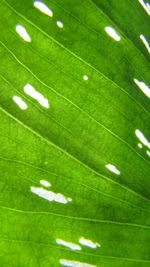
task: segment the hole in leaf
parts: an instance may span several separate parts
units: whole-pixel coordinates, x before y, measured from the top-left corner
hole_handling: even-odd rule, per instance
[[[48,181],[44,180],[40,180],[40,184],[46,187],[50,187],[51,185]]]
[[[59,19],[56,23],[59,28],[63,28],[64,25],[63,24]]]
[[[138,146],[141,150],[142,148],[143,147],[141,143],[138,143]]]
[[[120,41],[121,40],[121,36],[117,33],[115,29],[110,26],[106,26],[108,27],[105,27],[105,30],[108,35],[116,41]]]
[[[83,78],[83,80],[87,81],[89,79],[87,75],[84,75]]]
[[[99,243],[95,243],[92,241],[88,239],[86,239],[83,237],[82,236],[79,240],[79,242],[81,245],[89,247],[94,249],[101,246]]]
[[[56,243],[59,245],[61,245],[69,248],[73,250],[81,250],[81,247],[79,245],[69,242],[65,241],[61,239],[56,239]]]
[[[142,0],[138,0],[139,2],[147,13],[149,16],[150,14],[150,7],[148,3],[146,3]]]
[[[148,149],[146,152],[149,157],[150,157],[150,151]]]
[[[22,99],[21,97],[17,96],[13,96],[13,98],[12,98],[14,102],[18,105],[20,109],[25,110],[26,110],[28,106],[27,105]]]
[[[142,132],[138,129],[136,129],[135,132],[135,134],[142,144],[146,146],[150,149],[150,143],[149,142]]]
[[[20,25],[17,25],[16,27],[16,31],[23,40],[27,42],[31,42],[31,37],[30,36],[24,27]]]
[[[61,259],[60,262],[60,264],[64,265],[62,266],[76,267],[96,267],[96,265],[93,265],[86,263],[76,261],[72,261],[64,259]]]
[[[120,171],[113,165],[111,164],[107,164],[106,167],[108,169],[112,172],[118,175],[120,175]]]
[[[43,13],[50,17],[54,16],[53,15],[53,14],[52,10],[43,3],[39,1],[34,1],[34,6]]]
[[[37,91],[36,90],[34,87],[29,84],[26,84],[24,87],[24,92],[33,98],[37,100],[39,104],[45,108],[49,108],[49,103],[47,99],[40,93]]]
[[[139,87],[146,96],[150,98],[150,89],[145,83],[134,78],[134,80],[135,84]]]
[[[144,44],[150,54],[150,47],[148,42],[143,34],[142,35],[141,33],[140,38]]]

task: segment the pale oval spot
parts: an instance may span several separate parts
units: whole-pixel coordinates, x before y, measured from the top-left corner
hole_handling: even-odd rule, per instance
[[[150,143],[144,135],[139,129],[136,129],[135,132],[135,134],[141,143],[146,146],[150,149]]]
[[[138,143],[138,146],[141,150],[143,146],[141,143]]]
[[[30,96],[31,97],[37,100],[39,104],[45,108],[49,108],[49,104],[48,99],[45,98],[42,94],[37,91],[36,90],[32,85],[28,84],[27,83],[24,87],[24,92]]]
[[[44,180],[40,180],[40,184],[46,187],[50,187],[51,185],[48,181]]]
[[[121,39],[121,37],[116,31],[113,27],[109,26],[108,26],[104,28],[106,29],[105,30],[108,35],[116,41],[120,41]]]
[[[13,96],[12,98],[15,103],[17,104],[20,109],[25,110],[28,108],[27,104],[23,101],[21,97],[17,96]]]
[[[95,243],[92,241],[88,239],[86,239],[83,237],[82,236],[79,240],[79,243],[84,246],[91,247],[89,248],[95,249],[99,247],[100,247],[102,246],[98,243],[97,242]]]
[[[135,83],[147,97],[150,98],[150,89],[145,83],[134,78],[134,81]]]
[[[25,41],[27,42],[31,42],[31,38],[26,29],[21,25],[17,25],[16,27],[16,31],[21,38]]]
[[[105,165],[107,169],[114,173],[118,175],[120,175],[120,171],[116,168],[117,167],[111,164],[106,164],[108,165]]]
[[[84,75],[83,78],[83,80],[87,81],[89,79],[88,76],[89,75]]]
[[[146,38],[142,33],[140,36],[140,38],[148,51],[150,54],[150,46]]]
[[[63,28],[65,26],[63,24],[59,19],[56,23],[59,28]]]
[[[48,16],[51,17],[53,16],[53,13],[52,11],[49,7],[45,6],[47,5],[39,1],[34,1],[34,6],[43,13]]]
[[[70,248],[71,250],[75,250],[80,251],[81,249],[82,248],[78,245],[74,243],[70,242],[60,239],[56,239],[56,243],[59,245],[60,245]]]
[[[73,261],[65,259],[61,259],[60,262],[60,264],[64,266],[75,267],[98,267],[96,265],[92,265],[90,264],[77,261]]]
[[[148,149],[146,152],[149,157],[150,157],[150,151]]]

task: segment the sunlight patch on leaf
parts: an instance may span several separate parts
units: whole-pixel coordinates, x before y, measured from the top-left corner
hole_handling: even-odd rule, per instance
[[[106,164],[108,165],[105,165],[107,169],[114,173],[118,175],[120,175],[120,171],[116,168],[117,167],[111,164]]]
[[[116,41],[120,41],[121,39],[121,37],[116,31],[113,27],[109,26],[108,26],[104,28],[106,29],[105,30],[108,35]]]
[[[150,143],[144,135],[138,128],[137,130],[136,128],[135,133],[137,137],[140,141],[142,144],[146,146],[150,149]]]
[[[49,108],[49,103],[47,99],[40,93],[37,91],[36,90],[32,85],[28,84],[27,83],[24,87],[24,92],[30,96],[31,97],[37,100],[39,104],[45,108]]]
[[[34,6],[43,13],[48,16],[51,17],[53,16],[53,13],[52,11],[49,7],[45,6],[47,5],[39,1],[34,1]]]
[[[134,79],[135,84],[136,84],[141,90],[146,96],[150,98],[150,89],[144,82],[140,81],[135,78]]]
[[[86,239],[83,237],[82,236],[79,240],[79,242],[81,245],[89,247],[95,249],[99,247],[100,247],[102,246],[98,243],[97,242],[95,243],[92,241],[88,239]]]
[[[83,80],[87,81],[89,79],[88,76],[89,75],[84,75],[83,78]]]
[[[79,250],[77,251],[81,250],[81,246],[71,242],[68,242],[64,240],[60,239],[56,239],[56,243],[59,245],[61,245],[69,248],[73,250]]]
[[[13,98],[12,98],[14,102],[18,105],[20,109],[25,110],[26,110],[28,106],[27,105],[22,99],[21,97],[17,96],[13,96]]]
[[[61,259],[60,262],[60,264],[64,265],[62,266],[75,267],[96,267],[96,265],[93,265],[86,263],[76,261],[72,261],[64,259]]]
[[[16,31],[21,38],[25,41],[27,42],[31,42],[31,38],[26,29],[21,25],[16,25]]]
[[[140,38],[144,44],[150,54],[150,46],[146,38],[142,33],[140,36]]]
[[[57,203],[68,204],[66,203],[71,202],[72,199],[70,198],[65,197],[63,194],[59,193],[54,193],[53,191],[49,191],[41,187],[35,187],[31,186],[31,192],[39,196],[40,197],[45,199],[51,202],[52,201],[59,202]]]

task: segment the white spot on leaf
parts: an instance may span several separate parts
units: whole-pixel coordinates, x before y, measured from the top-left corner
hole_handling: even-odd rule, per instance
[[[150,157],[150,151],[148,149],[146,152],[149,157]]]
[[[109,26],[105,27],[105,29],[106,33],[116,41],[120,41],[121,40],[121,36],[117,33],[115,29],[110,26]]]
[[[138,0],[139,2],[147,13],[149,16],[150,14],[150,8],[148,3],[146,3],[142,0]]]
[[[23,40],[27,42],[31,42],[31,37],[30,36],[24,27],[20,25],[17,25],[16,27],[16,31]]]
[[[35,88],[29,84],[26,84],[24,87],[24,92],[33,98],[37,100],[39,104],[45,108],[49,108],[49,103],[48,101],[42,94],[35,90]]]
[[[40,180],[40,184],[46,187],[50,187],[51,185],[48,181],[44,180]]]
[[[142,144],[146,146],[150,149],[150,143],[149,142],[142,132],[138,129],[136,129],[135,132],[136,135],[138,139],[139,139]]]
[[[64,265],[62,266],[76,267],[96,267],[96,265],[93,265],[86,263],[76,261],[72,261],[64,259],[61,259],[60,262],[60,264]]]
[[[63,23],[62,22],[58,20],[56,23],[59,28],[63,28]]]
[[[144,44],[150,54],[150,46],[148,42],[143,34],[142,35],[141,33],[140,38]]]
[[[138,146],[141,150],[142,148],[143,147],[141,143],[138,143]]]
[[[31,190],[31,192],[39,196],[40,197],[45,199],[51,202],[52,201],[58,202],[64,204],[68,203],[68,201],[69,203],[68,198],[66,198],[63,194],[59,193],[55,193],[51,191],[49,191],[41,187],[33,187],[32,185]]]
[[[108,169],[112,172],[118,175],[120,175],[120,171],[113,165],[111,164],[107,164],[106,167]]]
[[[83,237],[82,236],[79,240],[79,242],[80,244],[91,248],[96,249],[96,248],[102,246],[98,243],[95,243],[92,241],[88,239],[86,239]]]
[[[18,105],[20,109],[25,110],[26,110],[28,106],[27,105],[22,99],[21,97],[17,96],[13,96],[13,98],[12,98],[14,102]]]
[[[61,239],[56,239],[56,243],[59,245],[61,245],[69,248],[73,250],[79,250],[77,251],[81,250],[81,247],[79,245],[69,242],[65,241]]]
[[[53,15],[53,14],[52,10],[43,3],[39,1],[34,1],[34,6],[43,13],[50,17],[54,16]]]
[[[134,78],[134,80],[135,84],[139,87],[146,96],[150,98],[150,89],[145,83]]]
[[[88,76],[86,75],[84,75],[83,78],[83,80],[87,81],[88,80]]]

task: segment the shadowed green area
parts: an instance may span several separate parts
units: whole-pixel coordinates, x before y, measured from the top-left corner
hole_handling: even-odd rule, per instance
[[[23,267],[46,267],[61,266],[60,260],[64,259],[81,263],[78,267],[85,263],[100,267],[148,267],[150,263],[150,184],[149,179],[150,169],[149,150],[144,144],[141,149],[137,146],[140,142],[135,134],[135,130],[139,129],[149,141],[149,120],[150,112],[149,99],[138,87],[134,82],[134,78],[144,82],[150,84],[148,51],[140,38],[141,33],[150,41],[149,22],[149,17],[138,1],[78,0],[43,1],[53,12],[52,18],[39,11],[32,0],[0,0],[0,123],[1,127],[0,134],[0,227],[1,231],[0,242],[0,267]],[[40,179],[50,182],[51,186],[45,189],[62,195],[73,200],[65,204],[45,199],[32,192],[32,188],[45,188],[40,183]],[[94,242],[98,242],[101,246],[95,249],[81,245],[82,251],[74,251],[68,248],[57,244],[55,239],[59,239],[78,244],[81,237]],[[50,108],[44,108],[33,98],[24,92],[25,84],[30,84],[48,100]],[[24,41],[16,31],[16,24],[24,27],[31,38],[31,42]],[[104,31],[107,26],[113,27],[122,39],[117,42]],[[19,96],[27,105],[27,110],[22,110],[13,100],[13,96]],[[120,176],[106,168],[107,163],[113,165],[120,171]],[[59,20],[63,22],[63,28],[59,28],[56,23]],[[82,79],[84,75],[88,76],[87,80]]]

